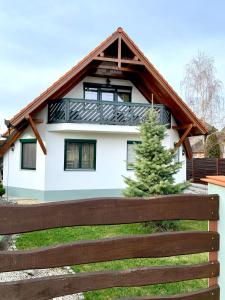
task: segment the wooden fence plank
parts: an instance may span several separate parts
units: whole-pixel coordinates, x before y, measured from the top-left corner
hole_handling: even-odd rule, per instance
[[[198,291],[192,293],[188,293],[179,295],[171,296],[161,296],[153,297],[149,296],[143,297],[134,297],[119,299],[122,300],[220,300],[220,294],[219,287],[217,284],[216,286],[206,289]]]
[[[174,232],[160,233],[148,235],[139,235],[120,237],[108,239],[85,241],[42,248],[32,250],[14,251],[4,251],[0,252],[0,271],[11,271],[42,268],[55,267],[96,262],[101,262],[132,258],[166,257],[187,254],[217,251],[219,248],[219,236],[217,232],[199,231],[187,231],[185,232]]]
[[[32,205],[0,205],[0,234],[11,234],[46,229],[60,227],[80,225],[119,224],[142,222],[153,220],[174,220],[178,219],[183,220],[218,220],[218,212],[219,200],[217,195],[189,195],[184,194],[180,195],[176,195],[143,199],[134,198],[129,199],[125,198],[102,198],[82,200],[58,202],[47,203]]]
[[[29,299],[42,300],[49,299],[66,295],[83,292],[103,289],[115,287],[119,287],[142,286],[163,283],[175,282],[193,279],[210,278],[214,273],[217,277],[219,273],[219,263],[217,262],[209,263],[195,265],[181,266],[148,267],[144,268],[124,270],[122,271],[110,271],[87,273],[83,273],[72,275],[56,276],[17,281],[6,283],[0,283],[0,295],[4,295],[4,299],[17,300]]]

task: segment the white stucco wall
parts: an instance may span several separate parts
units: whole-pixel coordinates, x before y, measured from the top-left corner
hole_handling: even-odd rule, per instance
[[[14,187],[44,190],[45,186],[45,160],[46,158],[41,149],[38,143],[37,144],[36,168],[36,170],[27,170],[21,169],[21,144],[20,140],[16,140],[15,145],[14,151],[10,150],[4,155],[3,168],[3,184],[6,186],[10,186]],[[24,132],[20,139],[31,139],[35,138],[34,134],[30,128],[27,128]],[[42,131],[42,136],[44,139],[44,135]]]
[[[35,136],[30,126],[24,130],[24,131],[20,138],[15,142],[14,147],[15,145],[14,151],[10,150],[4,155],[3,168],[3,184],[6,186],[17,187],[19,188],[30,189],[45,190],[45,165],[46,157],[43,153],[41,148],[37,141],[36,170],[27,170],[21,169],[21,144],[20,139],[34,139]],[[46,108],[39,113],[34,117],[43,119],[43,123],[36,125],[44,143],[46,146],[46,132],[47,112],[47,108]]]
[[[99,83],[104,84],[106,83],[106,79],[104,78],[87,76],[68,93],[63,97],[66,98],[82,98],[82,100],[84,96],[83,89],[83,84],[84,82]],[[128,80],[116,79],[110,79],[112,85],[118,85],[131,86],[132,88],[132,102],[141,103],[149,103],[139,90]]]
[[[139,140],[139,134],[137,129],[132,126],[102,125],[78,124],[47,124],[47,107],[34,117],[43,119],[44,123],[36,125],[47,148],[47,156],[44,155],[38,143],[37,144],[37,170],[21,170],[21,144],[19,140],[15,143],[15,149],[13,153],[10,149],[4,157],[4,186],[44,191],[87,190],[121,189],[125,188],[124,180],[122,176],[134,176],[133,171],[128,171],[126,166],[127,152],[127,140]],[[96,171],[91,171],[80,170],[78,171],[64,171],[64,139],[94,139],[97,141],[96,150]],[[65,97],[83,98],[83,82],[94,82],[105,83],[105,79],[91,77],[87,77],[68,93]],[[111,83],[118,85],[132,85],[132,97],[135,102],[147,102],[143,95],[128,81],[111,79]],[[178,132],[173,129],[168,129],[163,145],[168,148],[173,148],[175,143],[179,140]],[[186,180],[186,157],[182,153],[182,147],[179,148],[180,156],[180,160],[183,161],[183,166],[179,173],[175,175],[176,182],[181,182]],[[24,132],[21,138],[35,138],[34,134],[29,126]],[[171,123],[175,125],[174,119]]]
[[[92,189],[122,189],[126,187],[122,176],[133,176],[133,171],[128,171],[126,167],[127,151],[127,140],[139,140],[139,134],[120,134],[93,132],[48,132],[47,140],[48,142],[48,154],[46,162],[46,190],[53,190]],[[64,171],[64,139],[94,139],[97,141],[96,150],[96,171],[91,171],[80,170],[76,171]],[[168,148],[173,147],[174,143],[178,141],[179,137],[174,129],[167,130],[167,135],[163,142],[163,145]],[[176,182],[183,182],[186,178],[185,155],[182,155],[182,148],[179,148],[180,154],[180,158],[184,165],[181,171],[176,176]]]

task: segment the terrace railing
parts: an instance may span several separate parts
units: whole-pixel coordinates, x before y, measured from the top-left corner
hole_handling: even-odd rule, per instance
[[[161,197],[156,197],[148,199],[126,198],[105,198],[27,205],[0,205],[0,234],[15,234],[59,227],[124,224],[160,220],[210,220],[212,225],[219,219],[219,197],[215,195],[189,195],[183,194]],[[219,249],[219,235],[215,226],[211,227],[212,231],[181,231],[139,235],[123,236],[105,239],[76,242],[29,250],[15,251],[0,251],[0,272],[15,271],[27,269],[35,269],[92,263],[134,258],[157,258],[208,252],[215,254]],[[219,276],[219,264],[215,255],[213,255],[214,261],[198,264],[146,267],[124,270],[106,270],[99,272],[71,274],[62,276],[55,276],[8,282],[0,282],[0,298],[6,300],[22,300],[27,299],[44,300],[71,294],[115,287],[143,286],[205,278],[211,278],[210,284],[208,288],[190,293],[173,296],[159,296],[155,298],[151,296],[128,298],[132,299],[161,300],[165,299],[190,300],[220,300],[219,287],[215,279]]]
[[[48,123],[84,123],[97,124],[120,125],[138,125],[144,121],[146,116],[146,112],[148,111],[151,106],[150,104],[127,102],[115,102],[80,99],[64,98],[66,99],[55,100],[50,102],[48,106]],[[159,113],[159,122],[166,125],[170,126],[171,122],[171,115],[169,110],[163,105],[159,104],[155,104],[154,107]]]

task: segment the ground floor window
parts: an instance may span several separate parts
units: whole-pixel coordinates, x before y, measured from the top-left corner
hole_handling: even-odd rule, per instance
[[[133,170],[132,164],[135,163],[136,158],[135,145],[141,143],[140,141],[127,141],[127,170]]]
[[[34,170],[36,170],[36,146],[37,142],[36,139],[22,139],[20,140],[21,144],[21,169]]]
[[[86,170],[95,170],[96,166],[96,140],[80,140],[68,139],[70,140],[65,140],[65,154],[64,169],[67,170],[77,170],[81,169]]]

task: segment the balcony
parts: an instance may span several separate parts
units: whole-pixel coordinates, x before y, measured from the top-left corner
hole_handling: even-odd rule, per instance
[[[136,103],[130,102],[117,102],[90,100],[83,99],[63,98],[65,99],[55,100],[50,102],[48,106],[48,123],[82,123],[95,124],[116,125],[120,125],[137,126],[145,120],[146,113],[151,106],[151,104]],[[159,122],[168,126],[169,127],[171,123],[171,116],[170,112],[164,105],[160,104],[154,104],[154,108],[159,112]]]

